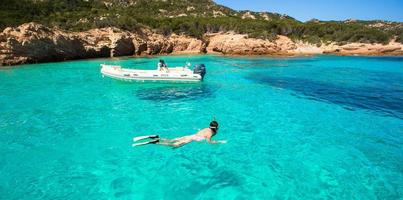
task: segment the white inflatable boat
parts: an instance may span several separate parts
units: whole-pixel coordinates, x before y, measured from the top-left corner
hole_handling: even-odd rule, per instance
[[[202,81],[206,72],[204,64],[195,65],[194,70],[191,70],[187,67],[174,67],[167,70],[149,70],[127,69],[123,68],[120,66],[109,65],[101,64],[101,73],[105,76],[117,79],[129,81],[172,81],[187,82],[191,82]]]

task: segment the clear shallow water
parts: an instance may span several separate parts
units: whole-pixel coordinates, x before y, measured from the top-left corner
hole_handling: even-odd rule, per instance
[[[201,56],[187,57],[165,57],[169,65],[182,64],[188,61],[206,64],[208,72],[205,82],[198,84],[125,83],[102,77],[99,73],[99,64],[106,63],[154,68],[158,58],[135,58],[115,60],[94,60],[41,64],[0,70],[0,195],[2,199],[400,199],[403,195],[403,58],[343,57],[262,58]],[[214,115],[221,124],[217,139],[225,139],[229,142],[224,145],[211,145],[204,143],[193,143],[176,150],[152,145],[132,149],[132,137],[146,134],[157,133],[164,137],[171,138],[193,133],[207,125]]]

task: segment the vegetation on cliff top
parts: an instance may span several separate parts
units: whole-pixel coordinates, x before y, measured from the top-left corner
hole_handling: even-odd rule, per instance
[[[113,26],[132,31],[144,26],[153,28],[163,34],[167,35],[173,32],[201,38],[204,33],[211,33],[223,31],[234,31],[238,33],[244,33],[254,38],[273,39],[278,35],[285,35],[295,39],[300,39],[314,43],[328,42],[333,41],[342,43],[346,42],[385,43],[396,37],[398,42],[403,42],[403,23],[375,21],[324,21],[313,20],[303,23],[288,16],[265,12],[235,11],[231,9],[217,4],[210,0],[86,0],[1,0],[0,5],[0,30],[10,26],[14,26],[33,21],[49,26],[55,26],[67,30],[76,31]]]

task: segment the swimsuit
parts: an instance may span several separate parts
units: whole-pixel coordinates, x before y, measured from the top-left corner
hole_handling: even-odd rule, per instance
[[[202,136],[196,135],[191,135],[193,141],[199,141],[197,142],[205,140],[206,138]]]

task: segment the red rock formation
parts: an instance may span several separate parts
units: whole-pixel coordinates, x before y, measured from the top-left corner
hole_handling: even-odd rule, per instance
[[[280,48],[274,43],[270,41],[266,40],[250,38],[249,39],[246,35],[230,33],[219,33],[215,34],[206,35],[209,41],[209,45],[207,47],[207,53],[217,53],[237,55],[259,55],[276,54],[280,52]]]
[[[344,45],[338,45],[334,43],[317,45],[307,43],[300,41],[293,41],[285,36],[278,36],[277,40],[273,41],[251,38],[246,35],[231,33],[223,33],[209,34],[205,35],[205,40],[201,40],[187,36],[173,34],[169,37],[158,34],[146,29],[140,30],[136,32],[130,32],[115,28],[110,28],[94,29],[87,31],[74,33],[48,28],[42,25],[34,23],[27,23],[15,28],[6,28],[0,35],[0,65],[13,65],[27,63],[45,62],[89,58],[141,55],[178,54],[218,53],[232,55],[294,55],[317,54],[366,55],[403,55],[403,45],[393,41],[386,45],[382,44],[374,44],[352,43]]]
[[[115,28],[110,28],[94,29],[84,32],[72,33],[66,32],[56,29],[51,29],[39,24],[33,23],[27,23],[15,28],[6,28],[0,35],[0,65],[13,65],[25,63],[47,62],[87,58],[109,57],[139,55],[148,55],[178,53],[199,53],[203,51],[203,41],[185,36],[172,35],[171,37],[166,37],[162,35],[154,33],[148,30],[143,30],[134,33]]]

